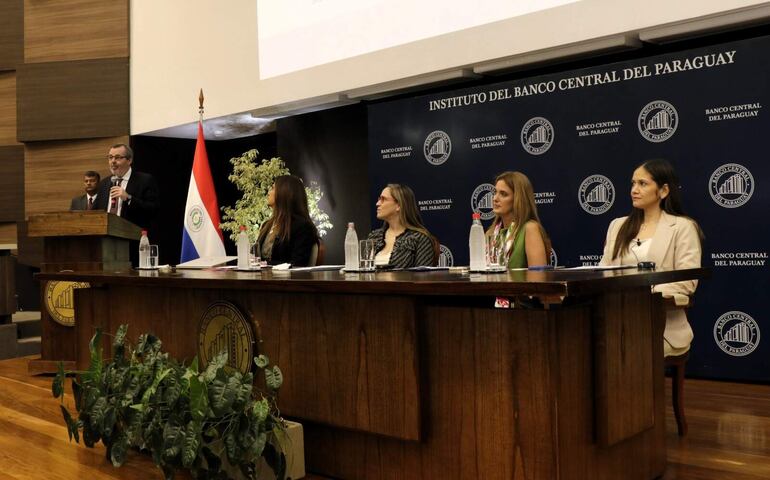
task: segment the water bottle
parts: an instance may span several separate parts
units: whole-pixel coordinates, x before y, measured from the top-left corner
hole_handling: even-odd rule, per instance
[[[151,265],[149,265],[150,244],[148,237],[147,230],[141,230],[141,238],[139,244],[139,268],[147,268]]]
[[[355,229],[354,222],[349,222],[344,244],[345,252],[345,270],[359,270],[359,247],[358,238]]]
[[[237,268],[240,270],[248,270],[250,267],[249,257],[250,249],[250,244],[248,235],[245,226],[240,226],[240,231],[238,235],[236,244],[237,248]]]
[[[483,227],[480,220],[480,213],[473,213],[472,218],[473,219],[470,231],[469,239],[470,269],[473,271],[478,271],[485,270],[486,266],[485,255],[485,237]]]

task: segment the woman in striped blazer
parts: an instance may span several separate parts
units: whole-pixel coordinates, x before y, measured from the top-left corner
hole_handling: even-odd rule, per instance
[[[428,232],[423,223],[417,207],[413,191],[407,185],[395,184],[388,184],[382,191],[376,204],[377,208],[377,218],[383,221],[382,227],[371,232],[367,238],[374,241],[376,254],[375,265],[379,268],[409,268],[419,266],[429,266],[437,264],[439,251],[438,241]]]

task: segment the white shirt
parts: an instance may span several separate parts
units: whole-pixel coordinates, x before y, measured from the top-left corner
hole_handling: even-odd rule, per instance
[[[374,262],[376,266],[385,266],[389,264],[389,263],[391,252],[385,253],[384,254],[384,250],[381,250],[381,251],[377,253],[375,257]]]
[[[629,247],[629,251],[636,256],[637,262],[648,261],[649,251],[651,243],[652,237],[644,240],[639,240],[637,239],[632,241]]]
[[[121,181],[120,186],[125,190],[127,184],[132,172],[132,168],[130,167],[122,177],[121,176]],[[118,197],[117,202],[117,210],[116,214],[121,217],[123,202],[122,198]],[[108,201],[106,210],[109,212],[110,211],[111,201]]]

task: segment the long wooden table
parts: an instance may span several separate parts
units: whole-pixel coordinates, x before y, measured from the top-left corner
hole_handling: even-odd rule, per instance
[[[664,309],[660,296],[650,294],[650,285],[704,277],[705,269],[643,272],[633,271],[517,271],[494,275],[473,275],[444,272],[388,272],[344,275],[337,272],[281,272],[241,273],[232,271],[48,273],[38,275],[41,280],[67,280],[89,282],[92,288],[75,290],[75,307],[79,365],[87,364],[87,342],[96,327],[113,332],[120,323],[128,323],[132,339],[147,330],[156,333],[171,354],[190,359],[197,353],[199,321],[206,308],[216,301],[230,301],[249,313],[262,337],[261,350],[283,369],[285,380],[278,400],[282,413],[305,424],[305,456],[308,471],[339,478],[508,479],[654,479],[665,470],[663,356]],[[495,308],[495,297],[506,297],[515,308]]]

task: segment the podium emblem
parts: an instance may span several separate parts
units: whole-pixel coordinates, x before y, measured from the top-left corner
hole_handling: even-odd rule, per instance
[[[74,289],[79,288],[89,288],[90,284],[86,282],[56,281],[50,281],[46,283],[45,292],[45,303],[46,309],[52,319],[61,325],[71,327],[75,325],[74,308]]]
[[[251,370],[253,364],[254,350],[254,333],[250,323],[239,309],[233,303],[220,301],[211,304],[201,318],[199,329],[198,357],[201,368],[205,368],[214,357],[223,351],[227,351],[228,356],[226,366],[245,374]]]

